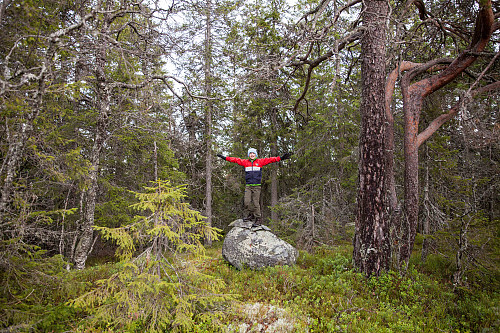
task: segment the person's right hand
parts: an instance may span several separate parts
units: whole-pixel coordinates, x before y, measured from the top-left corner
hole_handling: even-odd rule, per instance
[[[226,157],[221,154],[218,154],[216,155],[222,159],[226,160]]]

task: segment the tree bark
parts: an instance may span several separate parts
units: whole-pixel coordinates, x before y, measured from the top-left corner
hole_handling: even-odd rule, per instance
[[[418,206],[419,200],[418,195],[418,147],[417,142],[419,118],[422,101],[418,96],[409,96],[407,90],[403,88],[403,98],[405,111],[404,120],[404,129],[405,133],[404,137],[405,177],[404,187],[405,195],[405,200],[404,204],[405,210],[405,215],[402,221],[402,236],[399,256],[401,263],[399,264],[408,263],[413,247],[418,221]]]
[[[213,105],[211,99],[206,99],[206,116],[205,114],[206,121],[206,205],[205,214],[207,218],[207,225],[212,227],[212,146],[212,117]],[[204,66],[205,82],[205,93],[207,97],[211,97],[212,93],[212,78],[211,73],[212,51],[211,22],[212,3],[211,0],[207,0],[206,9],[206,16],[205,47],[205,62]],[[205,245],[210,246],[212,245],[212,239],[209,237],[205,237]]]
[[[5,176],[1,192],[0,203],[0,217],[4,216],[8,209],[8,205],[11,199],[11,195],[13,191],[13,183],[17,170],[19,163],[21,159],[27,137],[26,129],[23,128],[20,134],[13,137],[10,142],[3,167],[0,174],[3,174],[5,169]]]
[[[90,163],[91,165],[88,178],[88,188],[85,194],[85,204],[83,208],[82,221],[80,228],[79,237],[74,254],[74,263],[76,269],[83,269],[89,256],[93,241],[93,233],[94,219],[98,188],[98,178],[100,166],[100,157],[103,146],[106,140],[110,113],[111,109],[111,88],[107,86],[106,73],[106,60],[107,40],[105,36],[109,36],[109,14],[105,14],[101,31],[101,37],[96,48],[96,65],[95,69],[96,81],[95,87],[96,91],[96,107],[99,112],[95,131],[94,140],[90,156]],[[106,5],[109,10],[109,2]]]
[[[397,196],[396,187],[394,164],[395,139],[394,138],[394,117],[391,108],[392,100],[397,79],[403,72],[411,69],[421,64],[404,61],[400,63],[388,76],[385,88],[385,101],[386,123],[385,151],[386,165],[386,203],[387,203],[390,234],[391,252],[391,260],[397,267],[399,263],[399,246],[402,244],[401,239],[401,211]]]
[[[422,233],[424,237],[422,245],[421,259],[424,263],[426,261],[431,245],[431,240],[429,237],[431,233],[430,224],[431,215],[430,214],[430,208],[428,205],[430,204],[429,191],[430,186],[429,179],[429,150],[427,145],[425,148],[425,172],[424,195],[424,205],[426,212],[425,217],[422,224]]]
[[[394,165],[394,151],[395,147],[394,136],[394,117],[391,109],[391,105],[397,79],[401,74],[403,72],[407,71],[420,65],[421,64],[403,61],[390,73],[387,79],[385,90],[385,101],[386,123],[386,137],[385,142],[386,148],[386,175],[387,201],[390,214],[398,209],[398,202],[396,188]]]
[[[353,258],[358,269],[367,275],[378,275],[383,270],[387,269],[389,264],[390,246],[388,234],[388,224],[385,217],[384,197],[385,181],[385,148],[384,144],[385,136],[385,87],[386,25],[389,7],[386,1],[380,1],[369,0],[364,2],[363,17],[363,22],[366,32],[362,39],[362,94],[361,111],[362,125],[360,141],[360,156],[358,202]]]
[[[54,41],[51,39],[51,44],[47,53],[47,57],[43,61],[39,75],[37,77],[37,88],[31,99],[31,110],[26,119],[21,121],[19,125],[21,132],[12,134],[9,143],[9,147],[4,161],[0,170],[0,175],[5,174],[0,199],[0,221],[8,210],[8,206],[12,198],[13,186],[14,180],[27,142],[33,130],[33,124],[40,114],[42,107],[43,98],[45,94],[46,86],[46,80],[49,69],[51,65],[51,60],[54,54]]]
[[[278,204],[278,189],[277,170],[278,166],[276,164],[272,164],[271,167],[271,209],[271,219],[274,223],[278,223],[278,215],[276,211],[272,209],[274,207]],[[276,133],[277,129],[276,108],[271,111],[271,120],[273,132],[272,134],[273,138],[273,142],[271,144],[271,156],[278,156],[277,141],[277,137]]]

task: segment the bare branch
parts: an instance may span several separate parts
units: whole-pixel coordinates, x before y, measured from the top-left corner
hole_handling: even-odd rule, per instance
[[[331,48],[331,50],[313,60],[309,60],[305,59],[300,61],[291,63],[287,67],[297,66],[301,66],[307,64],[313,67],[318,66],[323,61],[327,60],[335,54],[335,50]],[[337,51],[341,50],[351,43],[361,38],[363,34],[365,29],[363,27],[359,27],[342,39],[340,41],[336,50]]]
[[[363,35],[364,28],[360,27],[353,32],[347,36],[340,42],[335,50],[331,50],[323,55],[311,61],[305,59],[302,61],[294,63],[289,65],[290,67],[294,66],[296,67],[301,66],[305,64],[309,65],[305,84],[304,89],[300,97],[296,101],[293,108],[293,111],[296,112],[300,103],[305,97],[307,93],[309,87],[313,69],[326,60],[345,47],[345,46],[358,39]]]
[[[284,67],[302,65],[306,63],[307,59],[311,53],[313,42],[322,40],[335,24],[343,11],[357,4],[361,3],[362,0],[353,0],[337,10],[331,23],[323,28],[321,32],[312,32],[315,28],[315,23],[319,15],[330,2],[330,0],[323,0],[320,5],[302,16],[302,18],[295,25],[300,26],[303,30],[300,42],[298,48],[283,61],[281,65],[277,67],[278,69]],[[316,14],[312,28],[306,28],[307,20],[307,16],[317,13]],[[306,46],[308,50],[304,56],[299,56]],[[299,59],[301,62],[294,62],[295,59]],[[300,22],[305,19],[305,24]]]
[[[420,81],[412,85],[409,89],[410,94],[414,93],[421,94],[422,98],[436,91],[449,83],[453,80],[473,63],[478,58],[478,53],[482,52],[488,43],[493,32],[494,20],[494,16],[491,7],[491,1],[489,1],[489,5],[482,5],[476,20],[475,30],[469,48],[461,53],[444,71],[436,75]],[[414,77],[412,72],[406,74],[408,80]]]
[[[144,87],[153,81],[156,80],[162,81],[167,87],[178,99],[183,100],[183,98],[179,96],[171,85],[167,80],[173,80],[182,85],[189,97],[194,99],[225,101],[233,99],[237,96],[237,94],[223,98],[213,97],[208,97],[206,96],[193,94],[186,83],[173,76],[167,75],[162,76],[152,76],[137,84],[133,84],[120,82],[114,82],[108,85],[111,89],[120,88],[125,89],[136,90],[140,89]]]
[[[474,83],[468,90],[460,99],[458,103],[454,106],[446,113],[441,115],[431,122],[425,130],[418,134],[417,139],[417,148],[424,142],[442,126],[446,122],[451,119],[457,114],[459,110],[472,100],[475,97],[485,93],[500,90],[500,81],[495,82],[479,88],[474,90],[473,89],[478,83],[500,55],[500,51],[499,51],[484,70]]]
[[[309,67],[307,73],[307,75],[305,85],[303,91],[301,95],[296,101],[294,105],[293,110],[294,113],[297,112],[298,107],[300,103],[305,97],[307,93],[309,86],[312,73],[314,67],[310,66]]]
[[[92,12],[83,17],[81,21],[65,28],[59,30],[50,34],[48,38],[53,41],[54,41],[63,36],[68,34],[70,32],[79,28],[85,24],[86,24],[86,22],[92,18],[94,18],[96,13],[93,10]]]
[[[298,23],[303,19],[307,21],[307,17],[310,15],[315,14],[319,12],[322,12],[326,6],[330,3],[331,0],[322,0],[320,4],[318,6],[307,12],[301,17],[297,23]],[[318,15],[314,16],[317,17],[317,16]]]
[[[450,58],[441,58],[439,59],[435,59],[421,65],[417,67],[413,67],[406,75],[405,73],[405,80],[411,81],[414,78],[419,75],[428,71],[432,71],[434,69],[446,69],[447,67],[440,66],[440,65],[451,64],[454,60]]]

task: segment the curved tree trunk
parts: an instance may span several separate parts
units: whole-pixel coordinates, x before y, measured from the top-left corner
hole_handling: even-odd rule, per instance
[[[494,17],[491,5],[491,0],[482,1],[476,21],[475,31],[469,48],[464,51],[443,70],[439,73],[411,84],[413,78],[438,64],[439,60],[432,61],[418,67],[405,74],[401,82],[402,88],[405,128],[404,150],[405,158],[405,216],[403,220],[403,243],[400,252],[400,264],[407,265],[413,248],[418,222],[419,199],[418,164],[419,166],[418,148],[430,134],[428,130],[424,130],[425,135],[420,137],[418,131],[420,115],[424,98],[450,83],[460,74],[473,64],[480,52],[484,50],[490,39],[494,28]],[[433,127],[430,131],[434,132],[439,127]],[[430,124],[435,126],[435,121]]]
[[[74,254],[74,263],[76,269],[84,269],[93,241],[93,233],[94,219],[98,187],[98,179],[99,169],[100,149],[104,141],[102,134],[98,132],[95,136],[93,148],[91,154],[91,166],[88,179],[89,181],[89,185],[85,195],[85,204],[83,209],[78,242],[77,243]]]

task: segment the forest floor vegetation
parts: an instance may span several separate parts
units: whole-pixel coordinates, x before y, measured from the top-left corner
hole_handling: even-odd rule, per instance
[[[217,296],[221,301],[204,307],[197,305],[183,315],[190,317],[189,325],[170,325],[156,331],[215,332],[498,332],[500,328],[499,274],[472,278],[468,287],[457,288],[450,284],[453,264],[442,257],[429,257],[424,264],[415,254],[406,274],[390,271],[378,277],[367,278],[354,270],[352,263],[352,248],[349,244],[317,247],[310,253],[301,251],[297,264],[291,267],[276,267],[255,271],[248,269],[238,270],[228,264],[221,256],[221,242],[208,249],[204,258],[190,261],[201,273],[221,282]],[[66,271],[61,258],[33,261],[31,273],[26,270],[18,276],[7,276],[3,273],[0,332],[130,332],[155,331],[145,324],[152,317],[129,318],[128,324],[96,322],[91,307],[76,307],[74,300],[93,290],[126,267],[123,263],[100,263],[81,271]],[[109,297],[106,302],[113,302]]]

